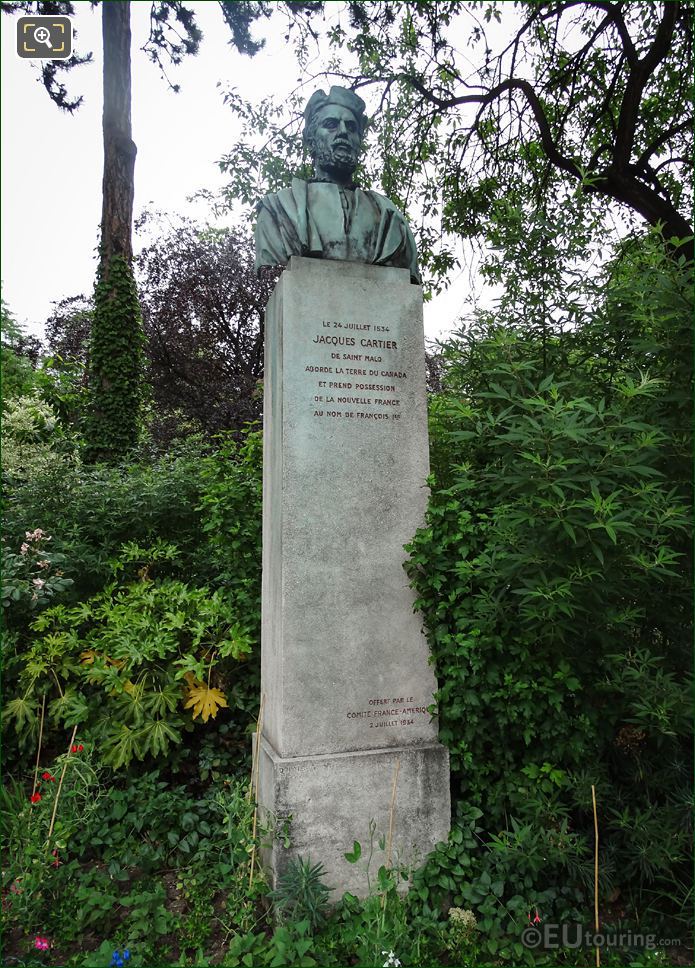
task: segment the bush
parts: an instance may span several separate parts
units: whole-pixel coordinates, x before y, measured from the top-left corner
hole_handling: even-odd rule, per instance
[[[262,878],[257,876],[255,889],[248,891],[248,870],[252,843],[253,804],[246,795],[246,785],[233,780],[196,798],[183,788],[166,783],[156,770],[118,784],[95,765],[96,751],[87,747],[74,754],[64,753],[40,773],[39,796],[31,801],[18,785],[8,785],[1,793],[4,817],[3,911],[7,925],[6,948],[15,948],[17,933],[48,937],[55,964],[108,965],[114,949],[129,949],[134,964],[175,962],[168,946],[179,946],[182,952],[209,944],[213,933],[220,935],[219,915],[224,912],[225,930],[246,933],[256,922],[255,905],[266,889]],[[89,954],[68,958],[65,950],[76,942]],[[50,827],[61,778],[62,784],[53,831]]]
[[[199,466],[203,451],[199,441],[191,440],[171,454],[146,463],[116,467],[56,466],[24,483],[16,483],[8,489],[5,511],[5,533],[8,541],[19,546],[27,530],[32,531],[38,527],[52,536],[52,549],[64,556],[64,574],[74,582],[69,601],[87,598],[103,587],[110,576],[111,563],[125,543],[132,541],[144,546],[159,539],[177,544],[181,568],[186,570],[201,539],[200,518],[197,510],[201,489]]]
[[[237,620],[232,606],[222,591],[204,587],[192,588],[177,579],[153,577],[159,563],[176,559],[177,549],[160,541],[148,551],[128,544],[113,571],[123,577],[110,583],[104,591],[72,608],[60,605],[46,609],[30,623],[34,636],[28,646],[5,658],[7,673],[19,690],[5,708],[5,721],[13,720],[22,739],[27,740],[35,733],[39,706],[48,701],[44,735],[50,737],[49,728],[79,727],[83,736],[99,749],[101,762],[118,769],[129,764],[133,758],[167,755],[170,745],[182,743],[182,730],[199,717],[204,724],[229,705],[227,683],[235,678],[235,666],[252,652],[248,633]]]
[[[66,471],[78,461],[76,440],[62,430],[53,407],[43,399],[38,390],[30,394],[6,402],[3,417],[2,440],[2,466],[3,476],[10,481],[32,480],[46,473],[59,474]]]
[[[197,438],[190,438],[164,455],[118,467],[54,466],[26,481],[9,482],[5,510],[5,535],[10,547],[22,545],[26,532],[38,528],[52,536],[52,551],[63,556],[64,575],[74,581],[70,601],[82,600],[105,586],[111,574],[111,564],[124,544],[132,542],[144,547],[158,540],[177,545],[176,573],[190,581],[226,586],[245,624],[260,629],[262,442],[260,431],[249,430],[240,444],[230,437],[222,437],[215,451]]]
[[[230,436],[221,436],[219,448],[202,462],[200,471],[201,487],[199,502],[202,530],[206,539],[196,559],[199,573],[213,575],[229,595],[236,611],[252,632],[255,639],[260,643],[261,596],[262,466],[263,448],[262,433],[250,425],[241,444]]]
[[[479,812],[480,827],[472,840],[462,819],[454,827],[448,853],[432,858],[427,884],[453,896],[455,905],[473,906],[483,932],[502,931],[535,902],[560,915],[590,899],[591,785],[596,787],[602,836],[601,881],[604,898],[618,914],[637,910],[653,927],[666,917],[683,917],[687,904],[690,685],[688,680],[691,513],[683,469],[688,383],[665,372],[653,346],[668,345],[670,355],[681,328],[656,303],[679,286],[673,269],[649,262],[650,293],[638,283],[629,303],[624,271],[606,299],[607,315],[620,308],[621,356],[612,367],[594,352],[598,326],[539,340],[518,326],[483,325],[448,345],[448,393],[433,401],[433,481],[426,525],[411,544],[408,568],[426,625],[438,671],[440,736],[450,749],[455,800]],[[654,276],[672,273],[658,288]],[[657,377],[643,365],[654,359]]]
[[[77,466],[61,475],[55,469],[11,486],[6,509],[8,541],[4,546],[3,604],[8,628],[3,655],[6,682],[13,684],[4,722],[11,727],[6,755],[9,763],[37,739],[42,699],[49,700],[45,735],[50,744],[64,726],[76,724],[97,743],[104,764],[121,768],[134,758],[168,755],[169,765],[203,779],[219,772],[233,753],[242,769],[248,753],[246,732],[257,714],[260,670],[260,620],[261,438],[254,431],[240,444],[223,439],[219,451],[207,452],[197,440],[190,440],[169,456],[118,468]],[[186,741],[192,756],[173,755],[193,713],[208,720],[206,729]],[[213,711],[227,703],[224,716],[214,719]]]

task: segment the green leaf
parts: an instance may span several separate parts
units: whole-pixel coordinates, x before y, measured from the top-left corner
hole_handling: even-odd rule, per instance
[[[23,697],[18,697],[6,703],[2,713],[2,721],[14,720],[15,728],[17,732],[22,732],[26,730],[35,723],[37,718],[34,698],[30,701]]]
[[[353,848],[352,852],[344,853],[345,859],[350,863],[356,863],[361,856],[362,851],[361,844],[355,840],[353,844]]]

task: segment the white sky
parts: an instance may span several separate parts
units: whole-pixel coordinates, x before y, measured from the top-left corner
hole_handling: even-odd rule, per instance
[[[4,14],[0,19],[1,42],[2,228],[2,265],[3,297],[18,321],[30,331],[41,335],[53,301],[79,293],[90,294],[93,288],[98,225],[101,213],[102,148],[101,121],[101,12],[78,0],[73,24],[78,31],[75,46],[80,53],[92,50],[95,63],[75,69],[64,76],[70,94],[84,94],[84,104],[71,116],[51,103],[42,85],[38,68],[15,53],[16,19]],[[253,58],[244,57],[228,46],[229,31],[216,3],[191,0],[204,36],[199,55],[170,70],[171,79],[182,87],[175,95],[139,48],[148,36],[149,2],[132,2],[133,137],[138,149],[135,171],[135,215],[146,205],[172,213],[188,214],[203,220],[211,217],[203,203],[189,204],[186,197],[203,187],[215,191],[225,183],[215,161],[228,151],[239,129],[230,109],[224,106],[221,91],[235,85],[243,97],[285,94],[295,85],[299,70],[283,38],[282,24],[274,18],[254,28],[254,36],[266,36],[266,48]],[[425,305],[425,335],[431,340],[450,332],[462,310],[470,287],[468,269],[464,269],[446,292]]]

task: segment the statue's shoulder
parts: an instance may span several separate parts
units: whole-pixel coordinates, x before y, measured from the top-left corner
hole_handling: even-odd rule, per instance
[[[293,206],[299,196],[306,193],[306,189],[307,183],[299,178],[293,178],[291,186],[274,193],[269,193],[261,198],[256,205],[259,212],[264,209],[273,211],[279,208],[287,210],[288,206]]]

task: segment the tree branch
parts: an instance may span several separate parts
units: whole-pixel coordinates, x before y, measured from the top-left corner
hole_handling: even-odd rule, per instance
[[[636,167],[640,168],[647,164],[650,157],[666,145],[675,136],[686,131],[691,130],[693,122],[689,119],[668,129],[657,138],[651,144],[636,161]]]
[[[616,140],[613,156],[613,164],[618,171],[625,171],[631,155],[643,91],[650,76],[668,53],[678,13],[679,2],[663,2],[663,14],[651,46],[643,58],[632,68],[628,77],[619,115]]]
[[[511,78],[500,83],[485,93],[466,95],[445,99],[432,94],[418,78],[403,73],[399,79],[411,85],[430,103],[443,110],[466,104],[475,104],[486,105],[491,103],[504,93],[518,90],[523,93],[531,109],[539,131],[543,148],[550,161],[559,168],[579,179],[582,177],[580,168],[573,160],[562,154],[553,139],[549,123],[539,98],[529,81],[517,78]]]

